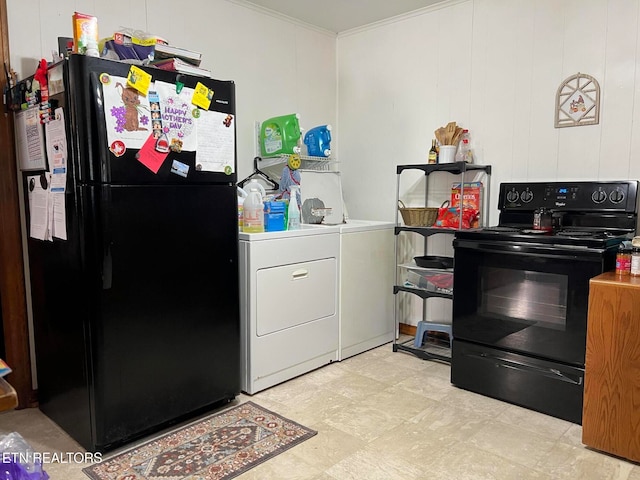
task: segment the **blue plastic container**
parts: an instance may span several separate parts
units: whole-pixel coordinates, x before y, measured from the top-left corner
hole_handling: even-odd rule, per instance
[[[329,157],[331,152],[330,148],[331,136],[331,125],[323,125],[312,128],[304,134],[304,142],[307,147],[308,156]]]
[[[285,230],[285,213],[286,203],[282,201],[269,201],[265,202],[264,213],[264,221],[265,231],[281,231]]]

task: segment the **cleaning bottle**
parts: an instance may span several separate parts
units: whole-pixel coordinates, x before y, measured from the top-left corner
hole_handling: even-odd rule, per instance
[[[308,156],[329,157],[331,152],[330,148],[331,136],[331,125],[322,125],[313,128],[306,132],[304,136],[304,142],[307,147]]]
[[[301,216],[299,202],[299,194],[300,196],[299,186],[295,185],[290,185],[290,195],[288,209],[287,222],[287,229],[290,230],[301,229]]]
[[[301,130],[299,124],[299,114],[290,114],[282,116],[270,118],[262,123],[260,135],[260,145],[262,156],[274,156],[282,154],[289,154],[300,153],[299,141],[301,136]]]
[[[243,215],[244,201],[248,195],[247,192],[240,187],[237,187],[237,194],[238,216],[238,225],[241,232],[243,228]]]
[[[264,232],[264,211],[263,196],[260,188],[264,193],[264,188],[256,181],[251,180],[247,189],[248,193],[243,205],[243,232],[250,233],[260,233]]]
[[[260,192],[262,196],[262,200],[264,201],[266,197],[266,192],[264,187],[257,179],[253,178],[254,179],[251,179],[246,187],[246,191],[248,192],[253,188],[257,188],[259,192]]]

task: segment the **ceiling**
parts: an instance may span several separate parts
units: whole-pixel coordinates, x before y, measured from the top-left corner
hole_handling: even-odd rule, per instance
[[[249,0],[250,3],[269,9],[312,25],[337,33],[359,27],[439,3],[444,0]]]

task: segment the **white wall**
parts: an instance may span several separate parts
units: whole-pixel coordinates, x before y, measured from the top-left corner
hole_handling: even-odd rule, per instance
[[[434,130],[452,120],[469,129],[477,162],[493,165],[491,223],[497,222],[497,187],[502,181],[640,179],[640,128],[640,75],[639,30],[640,0],[451,0],[410,15],[338,35],[338,130],[345,199],[353,218],[395,219],[395,165],[425,162]],[[554,124],[556,90],[565,79],[579,72],[594,76],[601,86],[601,109],[599,125],[555,129]],[[402,184],[401,191],[416,205],[423,186],[415,176]],[[433,203],[448,195],[445,188]],[[445,176],[442,183],[449,184],[451,179]]]
[[[202,66],[212,70],[214,78],[234,80],[236,84],[238,152],[238,175],[241,180],[253,171],[252,161],[255,154],[255,123],[271,117],[295,112],[301,115],[301,126],[307,129],[320,124],[336,124],[336,38],[334,34],[295,22],[239,0],[196,0],[182,3],[168,0],[111,0],[107,1],[39,0],[7,0],[11,66],[22,78],[34,74],[39,58],[52,59],[51,52],[57,50],[57,36],[72,37],[72,14],[77,11],[98,16],[100,38],[111,35],[122,26],[143,30],[162,37],[174,45],[201,51],[203,55]]]

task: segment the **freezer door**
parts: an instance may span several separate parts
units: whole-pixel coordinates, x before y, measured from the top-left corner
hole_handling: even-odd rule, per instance
[[[131,65],[125,63],[71,54],[66,72],[66,95],[69,106],[68,118],[73,137],[71,144],[73,163],[80,183],[105,183],[123,185],[158,184],[236,183],[235,82],[185,75],[149,67],[139,67],[152,76],[149,91],[139,91],[126,84]],[[206,86],[211,97],[208,111],[198,105],[195,87],[199,84]],[[173,141],[182,142],[182,148],[169,149]],[[230,168],[223,169],[218,162],[227,162]],[[160,94],[159,99],[151,95],[154,90]],[[217,167],[221,171],[210,171]]]
[[[101,203],[99,210],[103,244],[100,317],[93,325],[93,351],[95,387],[96,443],[100,446],[108,446],[137,436],[219,402],[233,399],[239,392],[239,304],[238,281],[238,237],[235,187],[211,185],[180,185],[131,187],[105,186],[95,192]]]

